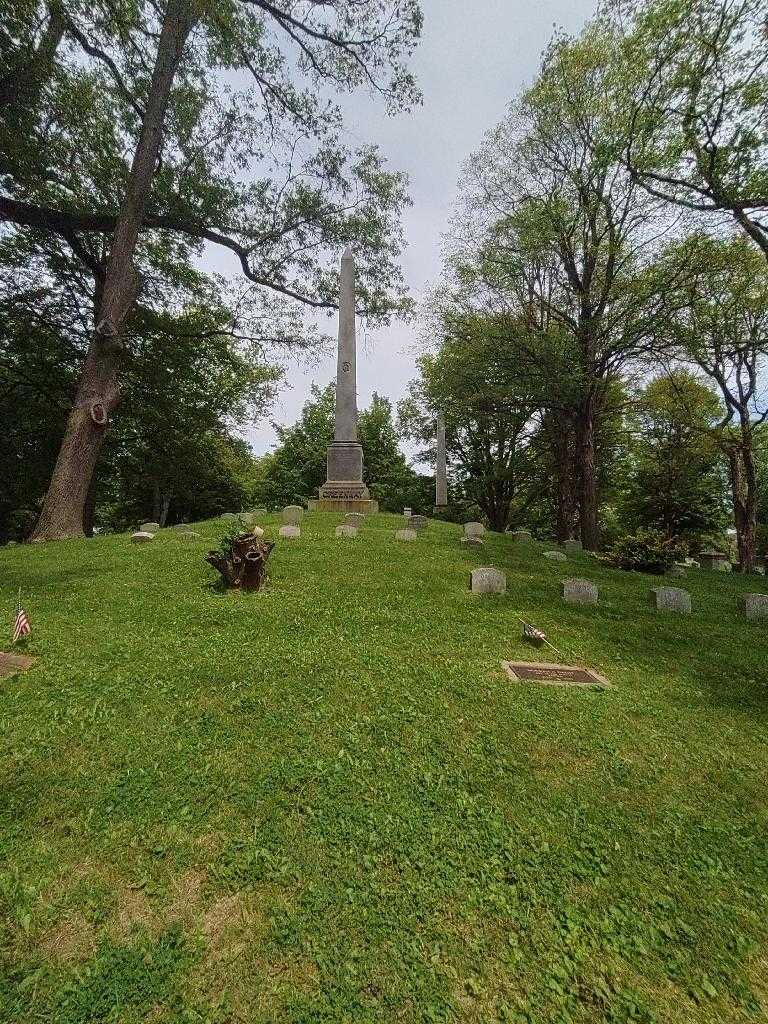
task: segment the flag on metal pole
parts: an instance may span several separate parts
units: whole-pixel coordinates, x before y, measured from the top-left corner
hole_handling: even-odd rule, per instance
[[[15,644],[20,638],[28,636],[31,632],[31,628],[27,614],[21,605],[21,589],[19,592],[17,606],[17,611],[15,619],[12,644]]]

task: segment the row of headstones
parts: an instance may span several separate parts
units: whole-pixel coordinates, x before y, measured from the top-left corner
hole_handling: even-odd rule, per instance
[[[140,525],[137,531],[131,534],[130,539],[132,543],[144,543],[151,542],[162,529],[159,523],[152,522],[148,522]],[[194,539],[200,537],[200,533],[190,530],[188,524],[178,524],[170,528],[179,533],[184,539]]]
[[[691,615],[692,609],[691,593],[680,588],[662,586],[649,589],[649,601],[657,610]],[[591,581],[579,578],[570,578],[562,581],[562,599],[568,603],[583,605],[597,605],[599,600],[598,587]],[[492,567],[484,567],[473,570],[471,574],[471,589],[473,594],[502,594],[506,592],[507,581],[504,573]],[[745,617],[750,620],[768,618],[768,595],[751,593],[743,595]]]

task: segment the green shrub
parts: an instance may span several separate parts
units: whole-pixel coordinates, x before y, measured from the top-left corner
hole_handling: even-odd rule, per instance
[[[678,539],[669,539],[662,532],[651,530],[640,530],[633,534],[623,536],[616,541],[609,552],[608,559],[609,563],[622,569],[639,571],[661,575],[670,569],[675,562],[685,557],[687,553],[686,545]]]

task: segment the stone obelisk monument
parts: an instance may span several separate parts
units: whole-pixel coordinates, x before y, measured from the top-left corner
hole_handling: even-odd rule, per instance
[[[363,453],[357,434],[358,418],[356,384],[355,266],[352,250],[346,249],[341,261],[341,282],[339,308],[339,325],[334,440],[327,451],[327,482],[319,489],[319,500],[311,503],[310,507],[324,511],[357,512],[365,513],[378,511],[378,504],[370,499],[369,492],[363,481]]]
[[[445,420],[443,414],[438,414],[436,424],[437,443],[436,472],[435,476],[436,486],[435,511],[444,511],[448,505],[447,470]]]

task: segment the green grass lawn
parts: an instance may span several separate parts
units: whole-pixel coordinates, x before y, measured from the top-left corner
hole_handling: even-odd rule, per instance
[[[724,1022],[768,1020],[768,623],[746,623],[737,595],[768,588],[766,581],[692,572],[681,584],[694,594],[691,618],[655,613],[647,603],[652,577],[608,571],[586,555],[558,565],[541,557],[542,548],[490,534],[483,549],[465,549],[457,527],[433,522],[415,544],[394,542],[395,517],[369,519],[356,540],[334,539],[335,516],[308,516],[299,543],[280,542],[272,556],[269,588],[260,595],[220,592],[202,556],[224,530],[220,522],[201,524],[202,540],[188,541],[168,530],[144,547],[123,536],[0,550],[3,628],[10,628],[19,585],[32,622],[33,670],[0,682],[2,775],[0,1020],[60,1024],[206,1022],[600,1022]],[[503,658],[553,659],[522,644],[519,614],[545,629],[564,655],[604,672],[617,688],[603,692],[510,683],[499,668]],[[509,592],[502,598],[472,598],[467,580],[474,565],[494,565],[508,572]],[[600,584],[600,606],[584,609],[561,603],[559,580],[584,575]]]

